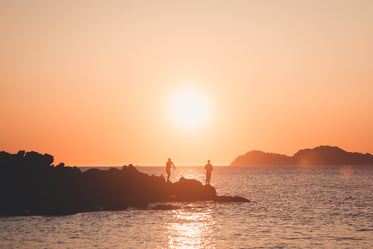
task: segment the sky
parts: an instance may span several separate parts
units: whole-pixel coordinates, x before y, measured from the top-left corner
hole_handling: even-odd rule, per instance
[[[213,165],[227,165],[240,155],[254,149],[292,155],[300,149],[326,145],[338,146],[348,151],[373,153],[373,1],[350,0],[317,1],[239,1],[206,0],[202,1],[111,1],[11,1],[1,0],[0,5],[0,114],[0,149],[15,154],[18,150],[35,151],[54,155],[56,164],[60,162],[73,166],[118,166],[131,163],[135,165],[164,165],[170,156],[177,165],[204,165],[209,158]]]

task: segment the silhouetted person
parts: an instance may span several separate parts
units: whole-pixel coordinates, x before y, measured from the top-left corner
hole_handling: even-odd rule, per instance
[[[211,174],[213,169],[213,167],[210,162],[210,160],[207,161],[209,162],[205,165],[204,169],[205,167],[206,173],[206,185],[210,185]]]
[[[171,160],[171,158],[169,158],[166,164],[167,180],[168,183],[170,180],[171,170],[172,165],[174,169],[176,169],[174,164]]]

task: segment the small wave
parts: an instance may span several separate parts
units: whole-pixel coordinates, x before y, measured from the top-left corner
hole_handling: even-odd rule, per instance
[[[151,210],[174,210],[182,208],[179,206],[169,204],[160,204],[150,207]]]
[[[347,237],[340,237],[335,239],[338,241],[349,240],[363,240],[361,238]]]
[[[290,240],[308,240],[313,238],[310,237],[285,237],[281,239]]]
[[[365,229],[360,229],[356,230],[359,232],[368,231],[373,231],[373,229],[367,229],[363,228]]]

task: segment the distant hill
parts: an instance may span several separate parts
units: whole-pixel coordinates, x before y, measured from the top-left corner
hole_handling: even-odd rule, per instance
[[[327,146],[320,146],[312,149],[304,149],[297,152],[292,157],[275,153],[268,153],[256,150],[248,152],[245,154],[237,157],[230,165],[233,166],[267,166],[274,165],[272,166],[285,165],[326,165],[324,166],[333,165],[373,165],[373,155],[368,153],[364,154],[355,152],[347,152],[337,147]]]

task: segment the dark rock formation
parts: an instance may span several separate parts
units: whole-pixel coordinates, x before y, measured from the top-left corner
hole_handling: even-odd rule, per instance
[[[182,201],[196,201],[207,200],[220,202],[224,199],[228,201],[249,201],[230,197],[221,197],[217,196],[215,188],[211,186],[205,186],[200,182],[195,180],[182,178],[176,183],[169,183],[161,176],[150,176],[140,172],[131,165],[122,167],[122,169],[112,168],[106,170],[92,169],[82,172],[79,168],[66,166],[62,163],[56,166],[52,165],[53,161],[53,156],[47,154],[43,155],[35,152],[27,152],[21,151],[16,154],[10,154],[6,152],[0,152],[0,215],[63,215],[86,211],[107,210],[123,210],[131,206],[145,208],[150,203]]]
[[[325,146],[321,146],[311,149],[305,149],[301,150],[296,153],[291,157],[284,155],[273,153],[267,153],[259,151],[251,151],[243,155],[236,158],[231,164],[231,166],[266,166],[271,165],[275,166],[280,165],[320,165],[324,166],[333,165],[373,165],[373,157],[370,153],[365,154],[353,152],[347,152],[337,147]]]
[[[170,193],[172,197],[172,200],[179,201],[190,201],[209,200],[213,200],[217,197],[215,188],[209,185],[202,185],[202,183],[196,180],[192,179],[186,179],[182,176],[179,181],[170,185],[170,189],[171,189]]]

